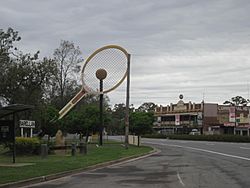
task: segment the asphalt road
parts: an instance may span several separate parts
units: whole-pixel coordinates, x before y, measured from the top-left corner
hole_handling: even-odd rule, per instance
[[[241,188],[250,188],[250,144],[238,143],[207,142],[195,141],[184,141],[160,139],[143,139],[143,144],[153,146],[162,151],[149,157],[120,164],[94,170],[85,172],[36,185],[30,186],[31,187],[41,187],[45,188],[56,187],[64,188],[68,187],[73,188],[83,187],[94,188],[141,187],[185,188]],[[118,136],[116,139],[120,139]]]

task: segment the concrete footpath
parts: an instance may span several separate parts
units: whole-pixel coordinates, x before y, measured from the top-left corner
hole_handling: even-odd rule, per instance
[[[142,159],[148,157],[152,155],[160,152],[161,151],[153,147],[153,150],[145,154],[132,156],[123,158],[116,160],[102,163],[94,165],[84,168],[77,169],[68,171],[60,172],[61,173],[51,174],[46,176],[42,176],[29,179],[23,180],[16,182],[12,182],[4,184],[0,184],[0,188],[4,188],[19,187],[26,186],[32,184],[39,183],[55,179],[71,175],[87,171],[105,167],[116,164],[129,162],[132,161]]]

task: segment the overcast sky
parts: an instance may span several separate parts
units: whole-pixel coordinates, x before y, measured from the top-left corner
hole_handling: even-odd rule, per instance
[[[153,102],[159,105],[164,105],[177,102],[179,94],[184,94],[184,102],[192,101],[198,103],[202,101],[221,103],[238,94],[249,99],[250,65],[250,0],[244,0],[129,0],[21,0],[0,0],[0,28],[6,30],[9,26],[18,31],[22,39],[18,47],[26,53],[41,50],[40,58],[45,56],[52,57],[53,50],[58,47],[61,40],[69,40],[79,46],[85,59],[95,50],[105,45],[116,44],[125,48],[132,55],[131,64],[131,103],[137,106],[145,102]],[[125,103],[125,90],[124,85],[109,94],[110,99],[112,104],[119,103]]]

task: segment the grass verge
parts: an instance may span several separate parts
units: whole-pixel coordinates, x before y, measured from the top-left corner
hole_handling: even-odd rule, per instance
[[[138,147],[134,146],[130,146],[127,150],[119,144],[106,144],[101,147],[97,147],[94,145],[88,145],[88,155],[83,155],[77,154],[76,156],[64,155],[50,155],[45,159],[43,159],[39,156],[18,156],[16,160],[17,163],[35,163],[31,166],[17,167],[0,167],[0,184],[2,184],[10,182],[14,182],[31,178],[53,174],[66,171],[77,169],[82,169],[96,164],[119,159],[126,157],[132,156],[141,155],[148,152],[152,150],[152,148],[144,146]],[[11,156],[6,156],[0,155],[0,163],[11,163]]]

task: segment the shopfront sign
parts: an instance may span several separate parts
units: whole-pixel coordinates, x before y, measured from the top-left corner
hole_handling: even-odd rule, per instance
[[[236,116],[235,111],[235,107],[230,107],[229,110],[229,122],[233,122],[234,123],[236,119],[236,118],[235,114]]]
[[[180,114],[176,114],[175,117],[175,125],[180,125]]]
[[[197,115],[197,123],[200,127],[201,126],[203,122],[201,121],[203,121],[203,117],[202,112],[198,112]]]

